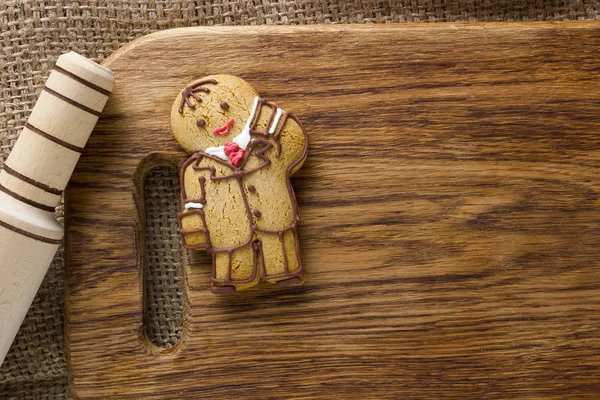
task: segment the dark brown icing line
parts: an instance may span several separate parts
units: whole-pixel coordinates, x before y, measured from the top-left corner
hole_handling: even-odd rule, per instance
[[[43,137],[44,138],[70,150],[78,153],[82,153],[84,149],[83,147],[79,147],[69,143],[54,136],[49,134],[34,126],[27,122],[25,126],[27,129]]]
[[[84,79],[77,75],[71,72],[64,69],[57,65],[55,65],[54,70],[92,89],[106,96],[109,96],[111,92],[85,79]]]
[[[199,198],[195,199],[189,199],[185,196],[184,185],[181,185],[181,197],[183,200],[184,204],[191,203],[189,202],[198,203],[205,205],[206,203],[206,193],[205,188],[206,178],[202,176],[201,175],[198,179],[200,186],[201,193]],[[183,178],[183,176],[180,171],[180,179],[184,179]],[[212,169],[211,174],[211,175],[215,173],[214,169],[213,171]],[[180,181],[183,182],[182,180]]]
[[[288,118],[290,114],[288,112],[284,112],[282,117],[281,118],[280,127],[276,129],[276,130],[273,135],[273,139],[274,139],[278,146],[277,155],[275,156],[280,157],[281,153],[280,135],[284,125]]]
[[[22,174],[12,169],[9,165],[5,164],[3,170],[8,174],[27,183],[40,189],[48,193],[55,195],[62,195],[62,190],[56,189],[37,181]]]
[[[201,215],[203,228],[191,231],[179,230],[182,237],[183,246],[188,249],[204,249],[213,255],[213,275],[210,280],[215,284],[224,285],[236,285],[253,282],[256,278],[257,270],[257,258],[255,253],[252,278],[240,281],[231,280],[232,271],[231,256],[234,251],[252,243],[253,251],[260,252],[262,268],[261,275],[262,280],[274,280],[282,278],[290,279],[304,274],[304,268],[298,255],[299,251],[297,232],[297,225],[300,220],[298,204],[290,180],[291,174],[295,167],[305,160],[308,152],[309,140],[306,131],[298,118],[285,111],[279,122],[279,126],[271,137],[277,142],[277,157],[281,155],[280,135],[288,118],[292,118],[301,128],[305,138],[305,144],[302,155],[289,166],[286,172],[286,184],[294,212],[294,221],[291,226],[281,230],[266,230],[258,228],[254,223],[242,180],[244,176],[270,165],[271,161],[263,154],[274,145],[264,139],[253,139],[248,150],[244,156],[242,163],[237,167],[230,163],[219,158],[200,151],[191,156],[182,166],[180,173],[180,179],[182,187],[182,198],[189,203],[185,189],[185,170],[193,162],[193,170],[208,170],[212,181],[232,178],[236,179],[240,187],[250,226],[250,233],[249,238],[245,243],[228,248],[218,249],[213,248],[210,239],[210,233],[206,227],[206,222],[204,210],[196,210],[183,212],[178,214],[179,226],[185,216],[196,213]],[[284,257],[284,273],[276,275],[267,276],[262,247],[262,241],[254,238],[256,232],[277,234],[281,237],[290,229],[294,234],[296,254],[298,269],[290,274],[285,244],[282,239],[282,245]],[[216,279],[216,253],[227,252],[229,256],[227,279],[222,280]],[[256,131],[251,128],[250,133],[265,137],[269,137],[268,131],[272,123],[277,107],[260,98],[260,108],[251,123],[251,127],[256,126],[263,104],[271,107],[272,113],[264,132]],[[234,172],[224,176],[216,176],[216,169],[212,166],[199,167],[199,163],[204,156],[230,168]],[[260,165],[248,171],[241,170],[254,148],[263,143],[264,147],[256,151],[255,155],[265,162]],[[203,231],[206,235],[206,245],[188,246],[185,240],[185,233],[199,233]],[[205,201],[205,195],[201,195]],[[205,193],[204,188],[201,193]]]
[[[210,176],[211,180],[220,180],[244,176],[263,168],[271,164],[271,161],[263,154],[274,146],[264,139],[253,139],[250,144],[248,149],[245,153],[241,163],[238,167],[227,161],[225,161],[219,158],[200,151],[196,153],[200,156],[192,167],[195,170],[208,170],[212,173]],[[220,176],[216,176],[215,169],[211,166],[201,167],[198,165],[202,157],[210,158],[228,167],[233,170],[232,174]],[[252,153],[255,147],[262,144],[265,146],[254,153],[259,159],[264,163],[250,170],[244,170],[242,169],[245,163]]]
[[[304,269],[299,258],[297,260],[299,268],[292,273],[289,272],[289,267],[287,258],[287,254],[284,250],[283,254],[285,258],[284,261],[284,273],[276,275],[267,275],[266,268],[264,261],[264,256],[262,256],[262,242],[258,241],[261,246],[261,254],[262,264],[261,279],[264,281],[272,280],[276,280],[282,278],[292,278],[304,274]],[[280,235],[284,234],[288,231],[292,231],[295,237],[295,244],[296,254],[299,255],[299,248],[297,234],[297,223],[295,222],[292,226],[280,231],[271,231],[256,229],[256,232],[271,233],[276,233]],[[282,249],[285,250],[285,243],[282,243]]]
[[[284,237],[285,239],[285,231],[281,231],[283,232],[279,232],[279,237],[281,242],[282,248],[282,252],[284,259],[284,274],[289,274],[289,268],[287,255],[286,251]]]
[[[198,179],[200,185],[201,191],[201,195],[199,199],[198,198],[198,203],[205,205],[206,203],[206,195],[205,186],[206,178],[202,176]]]
[[[187,211],[178,213],[178,217],[179,231],[182,236],[183,240],[184,247],[191,249],[208,249],[213,247],[210,241],[210,237],[208,233],[208,229],[206,227],[206,223],[205,214],[203,210],[195,209],[191,211]],[[186,216],[192,215],[194,214],[198,214],[202,221],[203,227],[195,230],[185,230],[181,228],[182,224],[182,219]],[[206,244],[202,245],[191,246],[187,246],[183,235],[188,233],[204,233],[206,237]]]
[[[286,175],[287,184],[288,192],[293,201],[294,210],[296,217],[297,223],[300,219],[299,214],[299,210],[296,198],[290,181],[292,172],[296,166],[300,165],[306,158],[307,156],[309,145],[309,141],[308,136],[303,126],[299,120],[295,115],[286,112],[284,123],[288,117],[296,121],[301,128],[305,137],[305,147],[301,156],[294,162],[289,166]]]
[[[41,210],[50,212],[54,212],[56,207],[49,206],[41,203],[36,202],[18,194],[12,191],[4,186],[0,184],[0,191],[24,203]]]
[[[55,245],[59,245],[62,241],[62,239],[52,239],[37,235],[23,230],[19,228],[13,226],[1,220],[0,221],[0,226],[6,229],[19,234],[27,237],[41,242]]]
[[[201,167],[198,165],[203,157],[209,158],[231,168],[238,169],[232,164],[228,163],[221,159],[200,151],[191,156],[183,165],[180,171],[181,193],[185,203],[190,202],[202,202],[199,200],[204,200],[203,205],[206,201],[205,198],[197,199],[197,201],[189,200],[185,191],[185,171],[188,166],[193,163],[192,168],[195,170],[208,170],[210,174],[209,176],[211,180],[219,180],[224,177],[216,177],[216,169],[212,166]],[[183,212],[178,214],[182,217],[179,218],[180,222],[184,216],[194,213],[198,213],[201,217],[204,228],[198,230],[188,231],[183,233],[193,233],[206,232],[207,245],[187,246],[185,242],[185,238],[183,238],[184,247],[191,249],[205,249],[209,252],[230,252],[248,245],[253,241],[253,235],[252,231],[248,239],[244,244],[222,249],[213,249],[210,239],[210,235],[206,226],[206,222],[204,210],[198,209],[196,210]],[[235,178],[240,183],[241,181],[241,174],[234,174],[226,176]],[[247,210],[247,215],[249,215],[249,207],[246,196],[242,196]],[[250,225],[253,225],[252,218],[248,216]],[[204,187],[205,180],[201,183]],[[201,193],[205,193],[204,188]],[[241,189],[243,192],[243,185]]]
[[[42,90],[71,105],[98,117],[102,114],[99,112],[82,104],[71,99],[45,86]]]
[[[253,135],[259,134],[266,137],[269,135],[268,131],[275,117],[277,108],[275,105],[268,102],[264,98],[259,98],[259,105],[258,112],[256,112],[250,125],[250,134]],[[265,105],[271,108],[271,114],[267,123],[264,131],[257,131],[254,129],[259,120]]]
[[[182,97],[178,111],[181,114],[183,114],[184,106],[187,105],[191,109],[195,109],[195,105],[189,100],[189,97],[193,97],[197,102],[201,101],[200,97],[195,94],[201,91],[206,93],[210,93],[210,89],[200,86],[207,83],[212,84],[217,84],[217,81],[213,79],[204,79],[206,80],[201,80],[190,85],[186,86],[182,92]]]
[[[278,122],[278,126],[272,136],[269,131],[276,115],[277,107],[275,104],[269,102],[264,98],[259,99],[260,108],[259,112],[255,114],[250,126],[250,135],[261,135],[265,137],[271,136],[275,142],[277,146],[277,150],[276,157],[279,158],[281,154],[281,150],[280,137],[282,130],[290,114],[288,112],[284,111],[281,117]],[[263,131],[258,131],[254,129],[260,117],[260,113],[262,112],[263,105],[264,106],[270,107],[272,112],[266,125]],[[301,128],[303,126],[300,124]]]
[[[297,237],[297,222],[299,219],[296,212],[296,218],[293,224],[289,227],[282,230],[269,230],[261,229],[254,225],[252,218],[248,217],[251,228],[248,240],[241,244],[227,248],[217,249],[213,248],[210,239],[210,235],[207,228],[202,228],[195,230],[180,230],[184,247],[191,250],[204,249],[213,255],[213,274],[211,281],[218,284],[232,284],[236,285],[253,282],[256,278],[257,270],[257,258],[255,256],[252,276],[246,280],[236,281],[229,279],[220,280],[216,279],[216,261],[214,253],[227,252],[229,257],[229,262],[227,274],[230,278],[232,273],[231,264],[231,256],[234,251],[247,246],[251,243],[254,251],[259,245],[262,264],[261,277],[262,280],[272,280],[286,277],[291,278],[298,276],[304,273],[304,269],[299,258],[297,260],[299,268],[290,274],[287,257],[285,250],[285,244],[282,242],[282,249],[284,252],[284,273],[276,275],[267,276],[262,249],[262,241],[254,239],[255,233],[259,232],[273,234],[277,234],[281,237],[286,231],[293,230],[295,237],[295,242],[296,254],[299,254],[299,249]],[[185,241],[185,234],[190,233],[202,233],[206,234],[206,244],[193,246],[188,246]],[[184,212],[178,214],[179,225],[181,226],[181,220],[186,216],[193,214],[200,214],[203,226],[206,227],[206,220],[204,210],[193,210]],[[243,184],[241,180],[242,175],[229,175],[237,179],[243,194]],[[249,204],[246,195],[242,195],[248,216],[250,210]],[[214,167],[203,167],[211,172],[211,176],[214,175]],[[184,182],[183,177],[183,173],[188,166],[182,167],[182,174],[181,181]],[[293,197],[293,203],[297,203],[295,197]]]

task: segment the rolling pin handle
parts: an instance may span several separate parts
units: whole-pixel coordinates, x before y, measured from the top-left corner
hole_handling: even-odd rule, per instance
[[[55,220],[54,211],[61,201],[62,194],[72,174],[81,153],[107,101],[115,81],[110,70],[74,52],[70,52],[59,57],[19,138],[0,172],[0,364],[2,363],[35,296],[62,240],[64,228]]]

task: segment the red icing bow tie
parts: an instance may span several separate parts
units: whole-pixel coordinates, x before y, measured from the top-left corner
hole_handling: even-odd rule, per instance
[[[236,143],[230,142],[226,142],[224,145],[224,152],[229,158],[232,164],[236,166],[239,166],[245,153],[245,151],[239,147]]]

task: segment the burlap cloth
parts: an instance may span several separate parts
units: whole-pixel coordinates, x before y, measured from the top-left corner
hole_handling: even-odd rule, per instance
[[[6,158],[19,134],[57,57],[68,50],[73,50],[100,62],[119,47],[136,38],[158,30],[185,26],[283,24],[425,22],[600,19],[600,0],[498,0],[355,0],[351,1],[321,0],[221,0],[191,1],[116,0],[46,1],[0,1],[0,30],[1,34],[0,71],[0,167]],[[63,253],[60,249],[17,337],[0,371],[0,399],[70,399],[64,353],[64,297]],[[153,172],[147,180],[146,199],[149,215],[147,228],[149,271],[147,275],[148,335],[155,344],[168,347],[177,341],[181,330],[181,252],[174,219],[178,206],[177,194],[178,178],[175,171],[161,169]],[[59,208],[59,220],[63,212]]]

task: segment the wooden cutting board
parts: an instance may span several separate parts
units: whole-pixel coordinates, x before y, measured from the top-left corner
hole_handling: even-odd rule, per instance
[[[67,198],[68,313],[67,318],[68,361],[73,389],[80,398],[181,399],[288,399],[511,398],[593,398],[600,389],[600,22],[573,23],[202,28],[171,30],[147,36],[118,51],[105,62],[115,73],[115,90],[73,178]],[[301,213],[300,242],[307,275],[305,287],[294,289],[261,288],[223,298],[209,293],[210,265],[186,264],[185,337],[171,352],[151,346],[143,333],[144,212],[142,200],[144,176],[151,167],[164,163],[180,165],[186,157],[170,133],[169,111],[176,94],[191,80],[214,73],[234,74],[248,80],[263,96],[299,116],[312,140],[307,163],[293,179]]]

